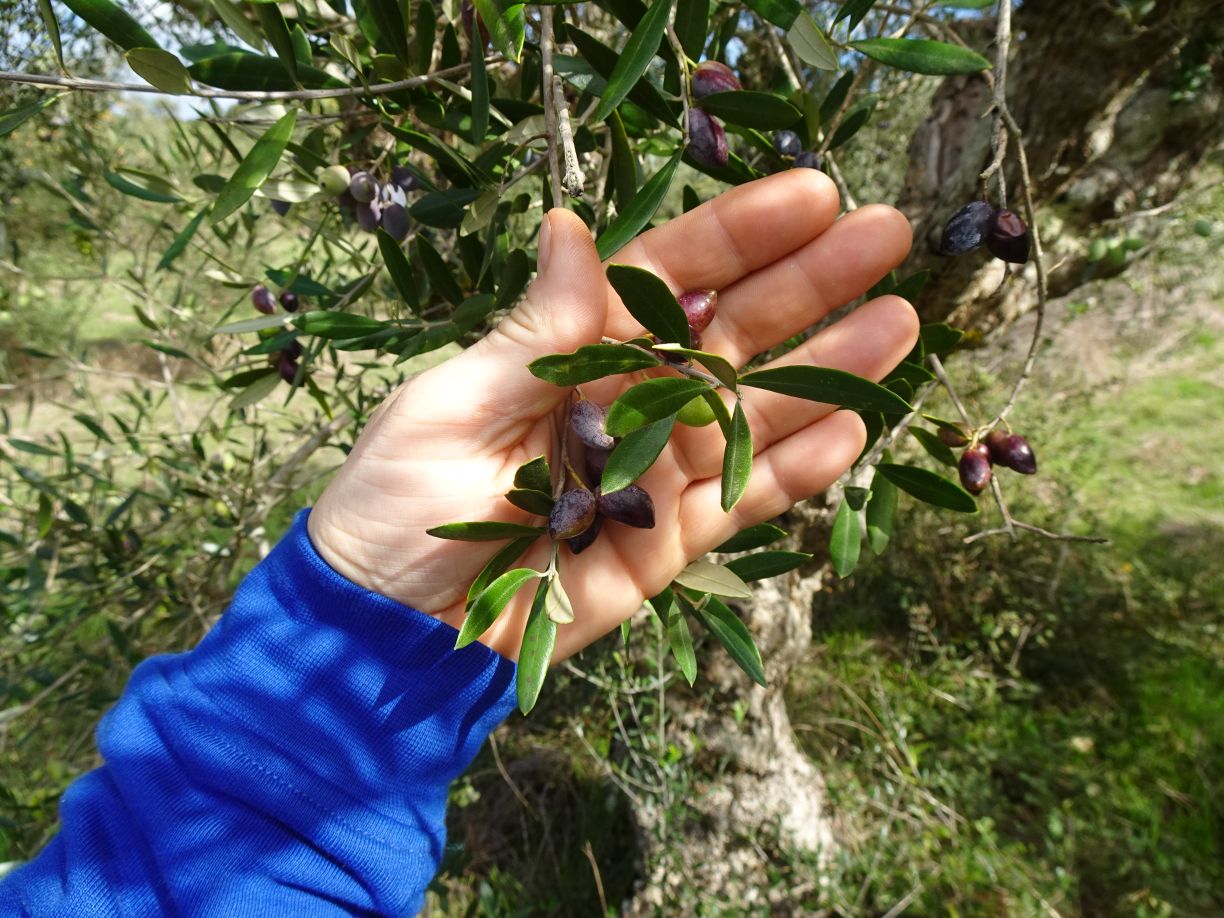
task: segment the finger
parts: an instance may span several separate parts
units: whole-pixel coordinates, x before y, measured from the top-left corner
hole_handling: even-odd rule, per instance
[[[857,413],[838,411],[774,444],[755,456],[748,489],[730,513],[723,513],[720,504],[721,483],[718,475],[696,482],[683,493],[680,508],[686,557],[699,557],[742,529],[777,516],[795,504],[827,489],[856,459],[865,444],[865,428]]]
[[[538,274],[523,301],[482,340],[443,366],[428,381],[439,415],[455,420],[457,395],[474,392],[478,397],[472,404],[460,406],[470,424],[486,426],[490,434],[534,420],[546,414],[567,394],[567,390],[532,376],[526,365],[545,354],[570,351],[599,340],[605,329],[609,290],[589,230],[577,215],[563,209],[552,209],[542,222]],[[426,401],[420,392],[414,392],[416,404]]]
[[[877,381],[881,380],[911,351],[918,336],[919,320],[912,306],[900,297],[886,296],[869,301],[841,320],[822,330],[802,345],[762,368],[797,365],[829,367]],[[759,451],[832,413],[837,406],[747,387],[744,391],[744,407],[755,448]],[[721,431],[714,425],[702,428],[689,428],[679,425],[671,441],[681,453],[681,460],[695,478],[704,478],[719,473],[724,440]]]
[[[904,260],[911,245],[911,228],[902,213],[885,205],[870,205],[843,216],[832,227],[800,249],[720,292],[716,317],[703,336],[703,348],[721,354],[737,366],[818,322],[833,310],[858,297]]]
[[[661,277],[676,294],[693,289],[721,289],[800,248],[825,231],[836,219],[839,199],[831,179],[814,169],[793,169],[737,187],[633,240],[610,260],[644,268]],[[609,317],[609,335],[625,339],[639,332],[640,326],[626,313],[617,308]]]

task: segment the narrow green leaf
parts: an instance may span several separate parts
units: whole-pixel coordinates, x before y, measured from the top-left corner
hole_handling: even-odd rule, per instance
[[[551,511],[554,502],[549,493],[541,490],[515,488],[505,494],[507,500],[515,506],[534,514],[547,517]]]
[[[681,354],[700,363],[708,369],[714,377],[733,391],[737,389],[738,381],[738,375],[732,364],[720,355],[672,344],[657,345],[657,349],[671,353]]]
[[[740,618],[728,606],[712,596],[702,607],[687,605],[691,612],[720,643],[740,668],[759,684],[765,687],[766,681],[762,659],[749,630]],[[683,604],[688,604],[684,597],[680,597]]]
[[[326,339],[339,340],[359,337],[372,334],[391,327],[388,323],[360,315],[320,310],[297,314],[291,321],[294,326],[305,333]]]
[[[911,426],[907,429],[930,455],[942,464],[952,467],[958,466],[958,461],[949,446],[942,442],[937,435],[923,428]]]
[[[805,10],[800,13],[786,35],[793,49],[803,62],[815,68],[826,70],[837,70],[839,66],[838,58],[823,32],[809,13]]]
[[[525,36],[524,25],[524,5],[510,0],[473,0],[476,11],[489,29],[495,47],[506,57],[516,63],[520,59]]]
[[[58,22],[53,9],[49,0],[38,0],[39,10],[48,34],[51,40],[56,58],[61,71],[65,70],[62,51],[61,37]]]
[[[554,576],[551,581],[545,601],[545,607],[550,620],[557,624],[568,624],[573,622],[575,617],[572,603],[559,578]]]
[[[438,22],[438,10],[432,0],[419,0],[416,5],[413,34],[416,56],[416,71],[424,73],[429,69],[432,59],[432,55]]]
[[[811,554],[802,552],[776,550],[753,553],[725,562],[725,566],[746,582],[750,582],[776,576],[798,568],[812,558]]]
[[[104,440],[108,443],[114,443],[113,439],[106,432],[97,421],[84,414],[76,414],[73,416],[76,421],[84,426],[100,440]]]
[[[259,3],[255,8],[258,19],[263,32],[289,77],[294,83],[298,83],[297,68],[297,59],[292,37],[279,5],[274,3]]]
[[[499,310],[511,308],[515,304],[526,285],[530,272],[527,254],[523,249],[515,249],[506,256],[498,283],[494,308]]]
[[[210,0],[209,4],[229,29],[238,37],[252,48],[262,51],[265,47],[265,41],[259,29],[249,20],[232,0]]]
[[[606,90],[606,82],[612,75],[620,61],[622,55],[573,25],[568,25],[567,36],[577,47],[581,58],[575,60],[580,70],[585,69],[599,76],[591,80],[586,91],[602,96]],[[680,108],[665,98],[651,80],[647,77],[636,82],[628,93],[628,100],[638,106],[646,113],[670,125],[678,126]],[[599,80],[603,80],[603,86],[598,85]]]
[[[407,67],[411,68],[413,64],[409,51],[404,9],[399,0],[364,0],[365,6],[382,40],[380,44]]]
[[[843,500],[839,507],[830,536],[830,556],[835,570],[839,577],[846,578],[852,573],[858,562],[861,550],[861,533],[858,513],[852,510],[848,502]]]
[[[270,367],[268,373],[252,383],[245,389],[237,394],[228,406],[230,411],[237,411],[255,404],[267,396],[278,387],[281,382],[279,375]]]
[[[621,490],[636,481],[655,461],[667,443],[675,423],[675,415],[670,415],[629,433],[617,444],[609,456],[601,478],[600,489],[605,494]]]
[[[187,69],[176,55],[159,48],[134,48],[125,53],[125,59],[134,72],[153,86],[165,92],[179,94],[191,91],[191,81]]]
[[[724,512],[729,512],[743,495],[747,487],[751,473],[753,453],[751,434],[741,400],[737,400],[735,406],[724,452],[721,481],[721,506]]]
[[[883,475],[899,488],[922,501],[957,512],[975,513],[979,510],[974,497],[954,482],[926,469],[910,466],[882,463],[877,468],[877,474]]]
[[[124,194],[155,203],[179,203],[182,199],[177,196],[152,189],[136,183],[117,173],[105,171],[103,177],[107,183],[117,190]]]
[[[187,70],[193,80],[208,86],[230,90],[284,91],[297,89],[298,85],[288,74],[277,58],[246,52],[234,52],[205,58],[194,63]],[[326,72],[310,66],[297,65],[297,82],[307,88],[342,88],[345,84]]]
[[[889,390],[868,380],[843,371],[823,367],[795,365],[754,371],[740,377],[740,384],[862,411],[905,412],[911,411],[910,404]]]
[[[690,331],[685,313],[664,281],[646,269],[627,265],[613,264],[606,268],[607,278],[620,297],[622,302],[631,315],[648,331],[653,332],[662,342],[674,342],[688,348],[690,342]]]
[[[471,142],[477,146],[483,144],[489,126],[490,100],[489,86],[484,58],[483,41],[475,40],[470,43],[470,55],[471,77],[470,85],[471,97]]]
[[[612,160],[611,167],[613,175],[617,210],[622,211],[630,205],[637,191],[637,165],[620,114],[614,111],[608,118],[612,144]]]
[[[825,96],[820,105],[820,124],[829,125],[840,109],[854,80],[855,71],[847,71],[838,80]]]
[[[263,134],[244,158],[218,195],[209,220],[215,226],[243,206],[255,191],[268,177],[279,161],[291,137],[296,121],[297,109],[291,109]]]
[[[445,261],[429,241],[419,234],[414,240],[413,247],[418,260],[429,278],[435,292],[456,306],[464,300],[463,292]]]
[[[477,542],[519,538],[528,536],[535,537],[546,532],[544,527],[492,521],[482,522],[459,522],[446,524],[427,530],[427,534],[442,539]]]
[[[682,156],[682,151],[677,151],[659,171],[646,182],[634,197],[632,203],[611,222],[597,241],[596,247],[600,260],[607,260],[635,237],[651,220],[669,189]],[[667,0],[655,0],[664,4]]]
[[[901,297],[913,303],[926,285],[930,278],[932,272],[928,269],[923,269],[910,275],[896,285],[890,292],[894,295]]]
[[[637,384],[624,392],[608,409],[606,430],[609,435],[616,437],[624,436],[645,425],[675,413],[685,404],[700,393],[711,388],[705,381],[689,378],[660,377]]]
[[[557,625],[546,612],[545,603],[552,579],[543,579],[537,588],[521,643],[516,674],[516,692],[519,709],[525,716],[534,708],[549,670],[557,636]]]
[[[493,555],[470,585],[465,602],[468,608],[490,583],[510,568],[527,550],[536,540],[538,536],[527,536],[514,539]]]
[[[745,5],[767,20],[785,31],[791,28],[802,9],[801,4],[796,0],[745,0]]]
[[[693,60],[700,60],[703,51],[708,27],[710,5],[708,0],[678,0],[673,25],[676,35],[686,55]]]
[[[850,42],[850,47],[885,65],[910,72],[933,75],[953,75],[974,73],[990,69],[990,63],[986,58],[969,49],[956,45],[925,39],[885,38],[871,38]]]
[[[542,575],[537,571],[529,568],[515,568],[501,575],[482,591],[470,608],[464,620],[455,644],[455,650],[460,649],[472,643],[489,629],[519,589],[529,581]]]
[[[608,80],[607,86],[594,113],[589,120],[594,122],[603,121],[618,107],[645,72],[651,60],[657,52],[669,20],[671,9],[671,0],[654,0],[650,8],[631,34]]]
[[[109,0],[62,0],[63,4],[92,27],[126,51],[135,48],[159,48],[158,44],[148,32],[128,13],[121,7]]]
[[[551,492],[552,487],[550,465],[546,456],[541,455],[520,466],[516,471],[514,479],[514,484],[516,488],[536,490],[544,492]]]
[[[845,501],[850,505],[851,509],[857,511],[862,510],[866,503],[870,494],[869,489],[855,486],[846,486],[844,490]]]
[[[208,213],[209,208],[205,207],[197,213],[172,242],[157,265],[156,270],[160,271],[170,266],[184,251]]]
[[[26,106],[0,114],[0,138],[12,132],[24,122],[56,102],[62,96],[58,95],[47,95],[38,101]]]
[[[876,0],[846,0],[839,9],[834,19],[834,25],[845,19],[849,19],[848,30],[852,32],[874,4]]]
[[[292,316],[279,314],[268,316],[261,316],[221,326],[214,330],[212,334],[241,334],[254,331],[261,331],[266,329],[289,326]]]
[[[863,98],[848,108],[833,134],[828,146],[829,150],[836,149],[851,139],[869,120],[879,100],[878,96],[873,94]]]
[[[883,553],[892,535],[898,500],[897,487],[886,477],[878,474],[872,479],[871,496],[866,508],[866,521],[868,542],[872,550],[877,556]]]
[[[572,386],[611,375],[625,373],[660,365],[663,361],[637,348],[613,344],[607,345],[602,344],[585,346],[569,354],[552,354],[537,359],[527,366],[529,371],[538,378],[559,386]]]
[[[696,104],[708,113],[724,120],[728,123],[761,130],[776,130],[792,126],[802,117],[802,113],[787,101],[770,93],[742,90],[712,93],[700,99]]]
[[[398,293],[414,314],[420,314],[420,304],[415,275],[400,243],[379,227],[377,234],[378,245],[385,265]]]
[[[752,591],[742,579],[725,566],[699,559],[692,562],[674,578],[675,582],[687,588],[703,593],[710,593],[737,599],[752,599]]]
[[[695,682],[697,666],[692,637],[686,617],[676,601],[675,593],[667,587],[658,597],[653,598],[651,602],[664,624],[666,637],[672,654],[687,682],[691,685]]]
[[[712,550],[718,553],[729,553],[747,551],[774,543],[787,535],[786,531],[773,524],[767,523],[761,523],[742,530]]]
[[[943,355],[951,351],[963,339],[964,333],[943,323],[928,323],[921,326],[920,331],[920,336],[925,353],[930,354]]]

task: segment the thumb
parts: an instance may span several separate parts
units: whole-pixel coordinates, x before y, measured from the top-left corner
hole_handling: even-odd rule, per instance
[[[477,373],[492,401],[514,416],[538,415],[552,409],[567,390],[533,377],[526,368],[531,361],[546,354],[572,351],[584,345],[598,342],[605,329],[608,305],[608,289],[603,270],[588,228],[575,213],[556,207],[547,213],[541,225],[536,277],[522,301],[483,340],[467,350],[461,359],[468,371]]]

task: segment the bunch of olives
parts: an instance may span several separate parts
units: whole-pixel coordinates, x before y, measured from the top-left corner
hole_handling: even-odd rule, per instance
[[[822,166],[822,160],[818,153],[804,150],[802,140],[797,132],[790,130],[778,130],[773,137],[773,145],[776,152],[785,159],[791,159],[793,168],[810,168],[820,170]]]
[[[1035,455],[1028,441],[1021,435],[994,429],[980,441],[970,441],[963,432],[950,427],[941,427],[938,434],[941,441],[952,447],[966,446],[958,464],[959,477],[963,488],[973,494],[980,494],[988,487],[993,475],[991,466],[998,465],[1026,475],[1036,474],[1037,468]]]
[[[391,169],[388,182],[380,182],[369,172],[353,166],[332,165],[324,169],[320,175],[319,182],[324,191],[335,197],[340,206],[350,213],[357,224],[367,232],[374,232],[380,227],[397,241],[404,241],[409,230],[409,218],[407,206],[407,194],[418,186],[417,179],[407,167],[397,165]]]
[[[278,297],[274,296],[266,285],[258,284],[251,290],[251,301],[257,311],[266,315],[275,315],[278,302],[286,312],[295,313],[301,308],[302,301],[299,295],[288,289],[282,290]],[[292,383],[298,374],[298,361],[302,354],[302,346],[294,339],[282,349],[269,354],[269,363],[277,368],[279,375],[287,382]],[[272,330],[264,330],[271,334]]]
[[[1026,224],[1013,210],[997,209],[985,201],[972,201],[953,214],[944,227],[939,252],[946,255],[962,255],[974,250],[984,244],[991,254],[1006,262],[1021,264],[1027,261],[1030,253],[1030,237]]]

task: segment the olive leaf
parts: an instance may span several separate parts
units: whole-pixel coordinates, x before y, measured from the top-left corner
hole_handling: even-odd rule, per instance
[[[859,559],[861,550],[861,537],[859,515],[852,509],[847,501],[843,500],[839,507],[830,536],[830,558],[839,577],[845,578],[852,573]]]
[[[639,428],[676,412],[700,393],[711,388],[705,381],[687,378],[660,377],[637,384],[624,392],[608,409],[606,429],[610,436],[624,436]]]
[[[646,330],[653,333],[663,342],[674,342],[686,348],[690,345],[690,331],[685,313],[664,281],[647,270],[629,265],[613,264],[606,269],[607,278],[628,311]]]
[[[557,634],[557,625],[546,612],[547,597],[550,593],[550,584],[556,582],[556,578],[542,580],[537,588],[521,643],[516,674],[516,692],[519,709],[525,715],[534,708],[549,670]]]
[[[532,579],[543,576],[537,571],[530,568],[515,568],[499,576],[483,590],[472,604],[465,618],[455,644],[455,650],[463,648],[477,639],[489,629],[519,589]]]
[[[674,578],[674,581],[684,587],[703,593],[711,593],[737,599],[752,599],[752,589],[737,575],[725,566],[700,559],[692,562]]]
[[[655,461],[667,443],[675,423],[675,415],[670,415],[656,422],[643,426],[625,436],[612,450],[602,474],[600,485],[601,493],[608,494],[623,489],[638,479]]]
[[[660,365],[662,361],[647,352],[637,348],[615,344],[598,344],[584,346],[569,354],[551,354],[537,359],[528,365],[529,371],[536,377],[559,386],[570,386],[592,381],[606,376],[625,373]]]

